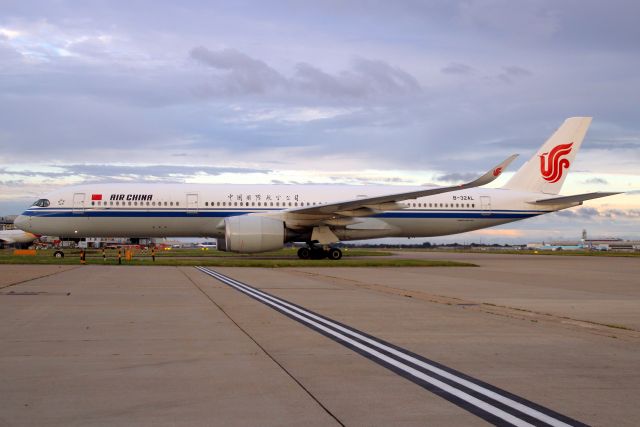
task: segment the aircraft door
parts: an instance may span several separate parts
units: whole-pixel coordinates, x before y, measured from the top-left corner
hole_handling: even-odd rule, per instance
[[[198,211],[198,194],[194,193],[191,193],[187,194],[187,213],[190,214],[196,214]]]
[[[73,199],[73,203],[72,212],[75,214],[83,214],[85,209],[85,193],[74,193]]]
[[[480,198],[481,210],[481,214],[485,216],[488,216],[492,214],[491,203],[491,197],[489,196],[481,196]]]

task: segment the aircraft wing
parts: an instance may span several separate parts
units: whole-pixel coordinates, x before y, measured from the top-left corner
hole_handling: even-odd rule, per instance
[[[529,203],[542,204],[566,204],[579,202],[580,204],[584,201],[619,194],[622,192],[591,192],[593,193],[578,194],[580,195],[563,196],[541,199]]]
[[[284,213],[288,214],[316,216],[323,217],[335,215],[350,217],[361,216],[368,216],[381,211],[399,209],[403,208],[396,202],[407,200],[477,187],[487,184],[495,180],[504,170],[518,156],[515,154],[510,156],[502,162],[478,178],[474,180],[464,184],[453,186],[418,190],[371,197],[348,200],[316,206],[296,208],[288,210]]]

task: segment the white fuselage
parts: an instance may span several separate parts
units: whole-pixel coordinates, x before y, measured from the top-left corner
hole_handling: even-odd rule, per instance
[[[422,187],[315,185],[247,185],[141,184],[101,184],[70,187],[45,195],[41,206],[32,206],[16,219],[16,225],[25,231],[68,238],[121,236],[125,237],[224,237],[224,219],[236,215],[255,214],[284,219],[286,224],[292,213],[285,214],[286,210],[307,206],[316,206],[332,202],[362,198],[414,190]],[[336,227],[334,232],[342,240],[352,240],[385,237],[426,237],[453,234],[494,226],[535,216],[571,206],[541,206],[530,203],[546,195],[501,189],[473,188],[401,202],[402,209],[391,210],[360,218],[354,223]]]

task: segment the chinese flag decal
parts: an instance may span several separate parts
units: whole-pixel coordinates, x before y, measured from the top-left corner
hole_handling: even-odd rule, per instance
[[[91,199],[93,201],[101,201],[102,199],[102,194],[92,194]]]

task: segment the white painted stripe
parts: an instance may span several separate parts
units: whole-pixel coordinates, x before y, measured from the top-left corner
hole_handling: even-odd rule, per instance
[[[280,309],[305,323],[309,324],[349,344],[362,350],[376,358],[396,367],[409,374],[433,385],[463,400],[516,426],[530,426],[532,425],[488,403],[474,397],[437,379],[431,377],[401,362],[387,356],[365,345],[329,328],[309,318],[315,318],[324,323],[337,329],[343,330],[354,336],[361,336],[343,328],[339,325],[319,318],[311,313],[307,312],[261,292],[211,270],[198,268],[237,289],[253,296],[266,304]],[[393,350],[394,353],[402,354],[389,347],[373,342],[379,347],[388,351]],[[454,379],[460,379],[445,371],[441,371]],[[551,425],[568,425],[564,423]],[[559,420],[551,419],[557,423]]]
[[[297,307],[285,301],[244,284],[236,280],[223,275],[213,270],[205,269],[219,276],[224,281],[228,281],[252,293],[258,293],[264,297],[289,308],[318,321],[326,324],[354,337],[426,369],[493,399],[544,422],[554,426],[568,426],[570,425],[527,406],[486,388],[465,379],[457,376],[428,363],[371,339],[363,335],[345,328],[338,324],[331,322],[303,309]]]
[[[407,361],[417,365],[497,401],[515,409],[534,418],[538,419],[550,425],[560,427],[571,426],[566,423],[493,391],[451,373],[428,363],[371,339],[363,335],[326,320],[312,313],[294,306],[287,302],[246,285],[212,270],[206,270],[215,273],[215,274],[244,288],[259,293],[265,297],[273,300],[318,321],[329,325],[343,332],[368,343],[368,344],[393,354]]]

